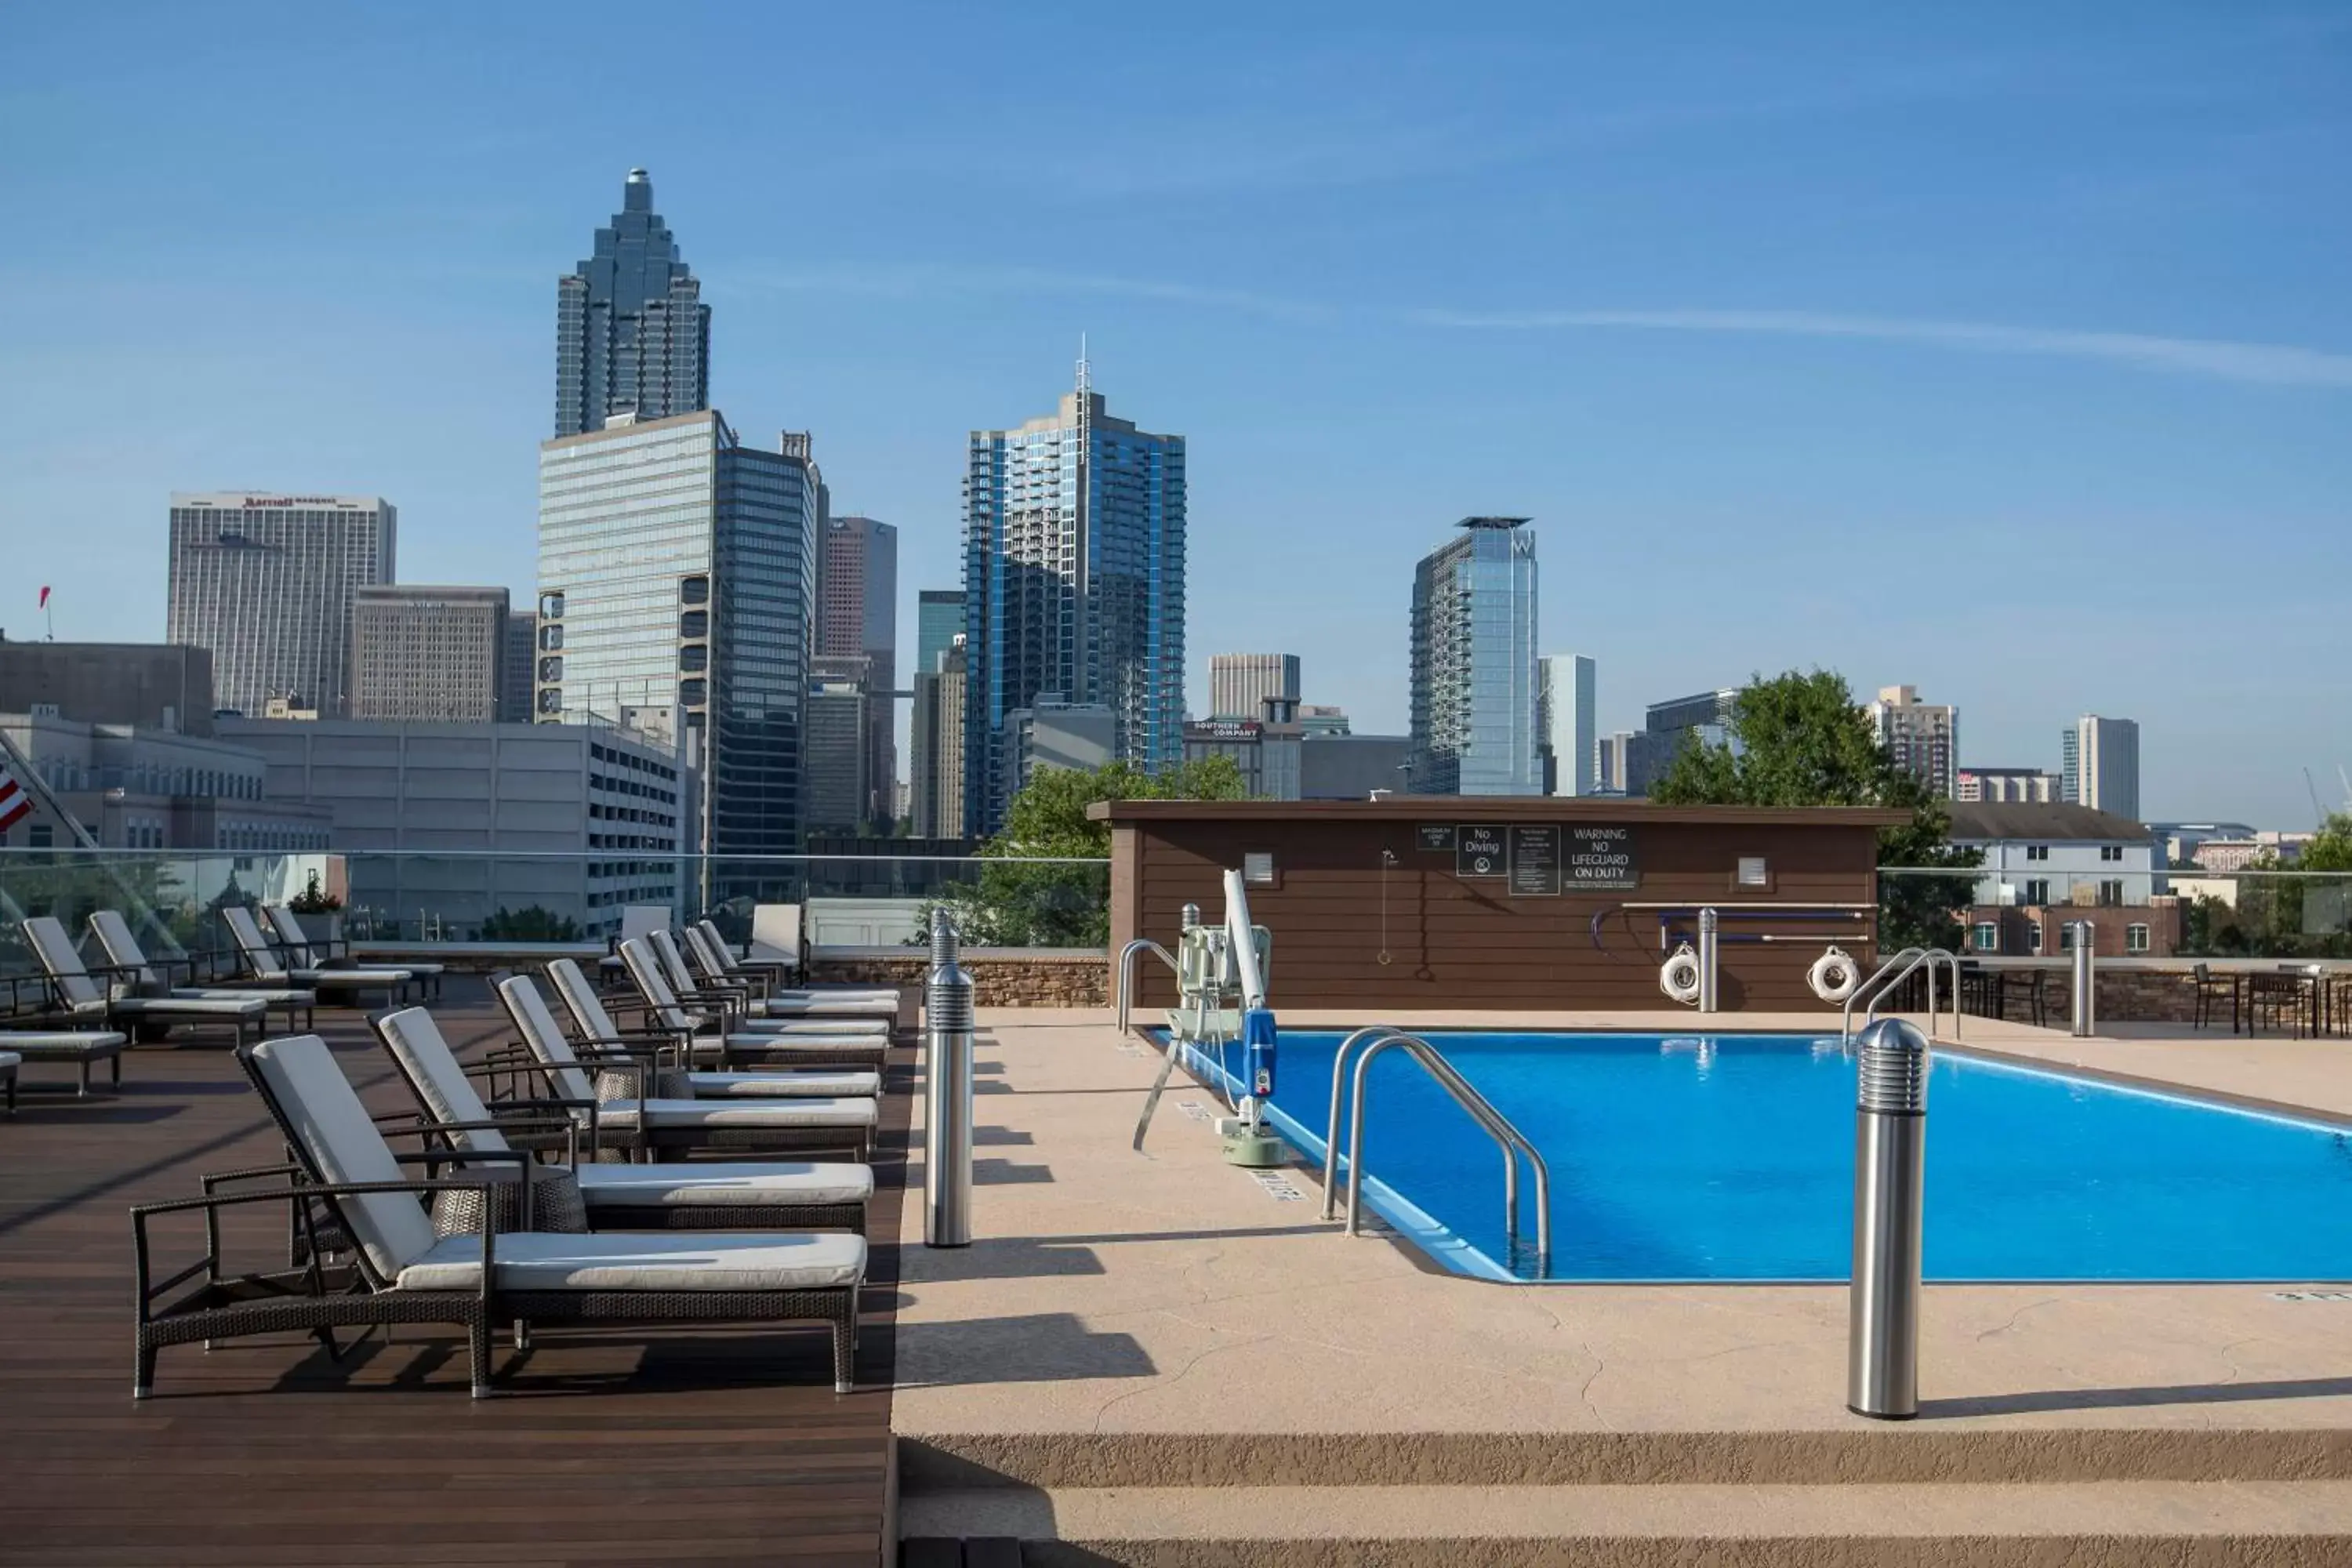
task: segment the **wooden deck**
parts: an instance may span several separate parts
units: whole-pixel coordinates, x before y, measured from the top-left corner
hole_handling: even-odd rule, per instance
[[[541,1333],[527,1356],[500,1349],[501,1397],[468,1399],[463,1341],[430,1327],[364,1342],[337,1365],[312,1341],[289,1336],[163,1351],[152,1399],[132,1403],[131,1204],[196,1194],[198,1173],[280,1162],[262,1110],[225,1047],[200,1044],[128,1054],[121,1099],[72,1100],[64,1068],[28,1064],[17,1118],[0,1121],[0,1563],[60,1568],[94,1564],[495,1563],[506,1568],[627,1563],[781,1563],[872,1568],[884,1562],[898,1229],[912,1052],[894,1051],[871,1219],[872,1256],[855,1394],[834,1394],[823,1327]],[[360,1014],[321,1011],[320,1023],[373,1108],[405,1109],[406,1096]],[[438,1018],[460,1052],[506,1032],[481,983],[453,976]],[[232,1232],[231,1262],[283,1263],[282,1210]],[[201,1255],[191,1223],[157,1251],[159,1275]]]

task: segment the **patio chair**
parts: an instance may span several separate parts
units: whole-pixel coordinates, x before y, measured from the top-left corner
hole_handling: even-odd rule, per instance
[[[549,975],[572,1028],[567,1037],[576,1049],[594,1047],[587,1053],[610,1052],[635,1057],[673,1056],[695,1098],[789,1098],[816,1096],[877,1096],[882,1091],[879,1071],[787,1061],[760,1071],[694,1070],[688,1053],[694,1043],[691,1037],[665,1030],[627,1033],[614,1028],[602,1002],[572,960],[558,960],[548,966]]]
[[[388,1006],[399,1004],[411,977],[402,970],[291,967],[269,941],[251,910],[231,904],[219,911],[249,975],[257,984],[277,989],[297,985],[313,990],[331,1004],[357,1007],[369,994],[381,994]]]
[[[682,1062],[721,1061],[730,1041],[738,1056],[774,1065],[878,1064],[888,1046],[889,1025],[881,1019],[797,1020],[759,1020],[719,1039],[696,1034],[709,1019],[677,1008],[672,994],[667,1024],[660,1007],[638,989],[635,1005],[622,1003],[595,990],[574,960],[563,959],[549,963],[546,970],[578,1037],[635,1043],[667,1043],[677,1048]],[[635,1012],[641,1021],[635,1026],[616,1026],[607,1002]]]
[[[208,1179],[205,1196],[132,1208],[137,1295],[134,1398],[149,1395],[161,1347],[266,1332],[313,1331],[334,1352],[332,1330],[417,1322],[455,1323],[467,1335],[473,1396],[491,1394],[490,1331],[504,1321],[554,1327],[726,1321],[824,1322],[831,1330],[835,1391],[853,1389],[857,1296],[867,1257],[863,1237],[837,1233],[684,1234],[663,1232],[569,1234],[495,1231],[494,1182],[485,1178],[410,1180],[320,1037],[307,1035],[238,1047],[238,1058],[289,1144],[291,1165]],[[346,1265],[330,1269],[316,1248],[301,1267],[273,1274],[224,1275],[216,1215],[235,1205],[293,1201],[307,1219],[318,1209],[356,1240]],[[204,1213],[208,1247],[202,1260],[158,1281],[151,1278],[151,1224],[162,1215]],[[478,1232],[438,1237],[419,1199],[439,1192],[475,1192],[481,1201]],[[223,1192],[231,1181],[284,1184]],[[405,1159],[447,1163],[446,1150]],[[174,1300],[163,1297],[194,1280],[202,1282]]]
[[[269,932],[290,965],[298,969],[313,969],[332,973],[394,973],[414,982],[431,998],[438,999],[446,966],[438,963],[403,961],[395,964],[362,964],[350,958],[348,942],[339,938],[331,942],[310,939],[289,905],[263,905],[263,915],[268,923]]]
[[[776,968],[786,980],[797,978],[805,972],[803,908],[798,902],[754,905],[746,963]]]
[[[778,1020],[724,1020],[688,1011],[670,990],[649,948],[640,942],[622,943],[621,954],[649,1023],[687,1041],[689,1064],[709,1060],[723,1068],[737,1061],[766,1065],[845,1065],[878,1068],[886,1058],[890,1039],[887,1032],[871,1029],[814,1034]],[[717,1034],[705,1034],[705,1025],[716,1025]]]
[[[722,1163],[697,1162],[660,1165],[573,1163],[568,1169],[578,1184],[593,1229],[863,1229],[874,1183],[870,1167],[862,1163],[786,1162]],[[428,1012],[414,1008],[380,1016],[373,1025],[431,1125],[457,1156],[512,1149],[498,1119],[475,1089],[474,1078],[501,1069],[462,1067]]]
[[[2232,1008],[2231,1033],[2236,1034],[2238,1026],[2236,984],[2227,977],[2214,975],[2208,963],[2200,962],[2192,965],[2191,973],[2194,987],[2192,1026],[2199,1028],[2210,1027],[2216,1001],[2224,996],[2231,1001]]]
[[[530,976],[509,976],[494,986],[525,1047],[556,1098],[575,1104],[594,1100],[595,1142],[600,1149],[615,1147],[632,1155],[719,1149],[784,1152],[850,1148],[861,1163],[868,1158],[878,1117],[877,1100],[868,1095],[776,1098],[728,1094],[708,1099],[691,1097],[692,1075],[680,1073],[671,1079],[688,1094],[659,1094],[665,1075],[647,1055],[605,1046],[572,1047]],[[575,1109],[575,1119],[585,1121],[592,1113]]]
[[[2248,1035],[2258,1033],[2265,1017],[2275,1029],[2283,1016],[2292,1024],[2295,1038],[2302,1038],[2311,1014],[2312,984],[2305,974],[2287,968],[2275,973],[2254,972],[2245,975],[2245,1006]]]
[[[668,929],[673,922],[673,910],[669,905],[626,905],[622,908],[619,932],[609,939],[606,953],[599,959],[599,978],[608,985],[616,985],[622,982],[623,965],[618,954],[620,942],[641,940],[655,931]]]
[[[300,988],[259,989],[171,986],[168,977],[174,967],[186,966],[193,974],[193,961],[186,959],[149,960],[124,917],[116,910],[101,910],[91,913],[88,925],[113,969],[132,976],[142,994],[163,994],[176,998],[195,1000],[219,998],[257,999],[264,1003],[265,1012],[283,1012],[287,1029],[310,1029],[316,997],[314,990]]]
[[[266,1026],[267,1003],[260,998],[229,994],[207,997],[149,996],[131,993],[129,973],[113,964],[87,968],[61,921],[43,915],[22,921],[22,929],[49,980],[64,1020],[98,1026],[104,1032],[122,1031],[141,1039],[161,1038],[173,1026],[223,1025],[232,1028],[236,1043],[243,1043],[249,1029],[257,1038]],[[110,976],[112,983],[101,984],[96,975]]]
[[[771,990],[785,987],[790,977],[789,965],[775,960],[754,960],[737,951],[712,918],[706,916],[695,923],[723,959],[729,973],[762,980]]]

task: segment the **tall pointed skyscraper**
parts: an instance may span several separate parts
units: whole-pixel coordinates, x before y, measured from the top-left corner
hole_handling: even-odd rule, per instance
[[[1007,805],[1008,718],[1045,700],[1108,710],[1112,755],[1151,772],[1182,760],[1186,518],[1185,438],[1148,433],[1109,414],[1081,358],[1076,391],[1063,395],[1056,412],[1013,428],[971,432],[965,484],[966,827],[975,835],[995,830]]]
[[[601,430],[611,415],[631,414],[643,422],[708,409],[709,310],[699,301],[699,288],[667,226],[654,211],[649,174],[639,167],[625,177],[623,210],[595,234],[593,255],[560,279],[555,437]]]

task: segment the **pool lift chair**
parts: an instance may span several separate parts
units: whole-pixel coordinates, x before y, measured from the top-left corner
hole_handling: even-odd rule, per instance
[[[1284,1157],[1279,1138],[1266,1123],[1263,1108],[1274,1090],[1277,1026],[1266,1002],[1266,976],[1270,969],[1271,932],[1251,921],[1242,872],[1224,872],[1225,921],[1215,927],[1200,922],[1197,907],[1187,905],[1176,962],[1180,1004],[1168,1011],[1171,1043],[1138,1123],[1133,1145],[1139,1152],[1181,1046],[1214,1058],[1228,1087],[1235,1081],[1226,1064],[1228,1047],[1238,1041],[1244,1048],[1243,1074],[1234,1100],[1234,1116],[1218,1119],[1227,1161],[1251,1169],[1278,1165]]]

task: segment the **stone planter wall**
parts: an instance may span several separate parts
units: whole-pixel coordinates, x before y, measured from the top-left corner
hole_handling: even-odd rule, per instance
[[[976,1006],[1098,1007],[1108,1005],[1108,953],[1049,951],[967,950],[959,962],[973,980]],[[909,948],[902,954],[856,951],[841,953],[816,952],[811,963],[811,979],[817,984],[922,985],[930,967],[926,951]]]

